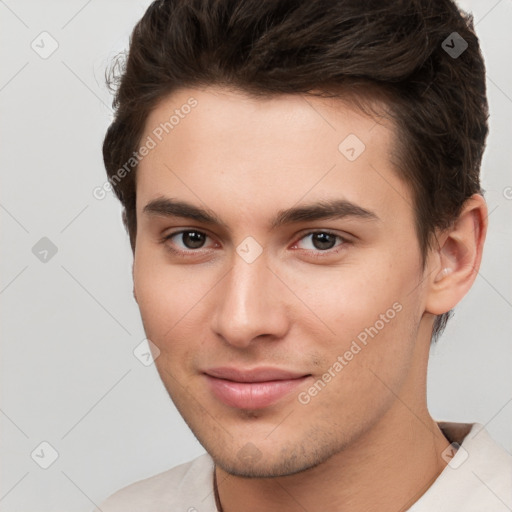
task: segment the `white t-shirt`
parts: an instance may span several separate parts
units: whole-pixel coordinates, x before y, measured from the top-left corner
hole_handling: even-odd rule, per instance
[[[452,452],[445,455],[450,462],[426,492],[409,508],[409,512],[510,512],[512,508],[512,456],[491,438],[483,426],[478,423],[471,424],[438,422],[439,426],[450,442],[456,443]],[[213,459],[206,453],[196,458],[166,471],[124,487],[105,500],[95,512],[218,512],[216,507],[213,483]]]

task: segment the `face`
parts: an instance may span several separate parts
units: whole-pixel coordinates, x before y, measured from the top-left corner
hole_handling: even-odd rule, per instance
[[[220,467],[231,473],[246,476],[281,476],[316,466],[347,447],[375,425],[397,404],[393,390],[404,394],[418,368],[414,352],[425,303],[419,245],[415,231],[411,192],[397,175],[389,159],[394,137],[393,126],[377,123],[342,101],[291,95],[255,100],[240,93],[213,88],[180,90],[162,101],[148,118],[142,141],[153,140],[155,145],[140,163],[137,173],[137,230],[134,266],[134,290],[147,336],[159,350],[155,363],[167,391],[191,430]],[[226,368],[243,373],[221,373]]]

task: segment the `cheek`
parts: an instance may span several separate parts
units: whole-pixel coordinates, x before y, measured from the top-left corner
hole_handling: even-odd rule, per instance
[[[418,312],[419,291],[412,293],[419,278],[418,269],[408,261],[407,265],[402,262],[392,263],[392,258],[384,255],[379,260],[372,259],[368,264],[359,264],[310,274],[297,274],[293,282],[294,289],[300,290],[300,298],[315,315],[310,314],[303,315],[298,321],[306,337],[316,341],[316,349],[322,353],[322,364],[327,371],[341,356],[343,369],[349,388],[355,383],[359,386],[364,382],[375,382],[374,372],[385,380],[398,381],[406,371],[413,354],[416,328],[421,316]],[[370,263],[379,261],[379,266]]]
[[[280,275],[297,297],[296,310],[301,312],[302,316],[296,319],[298,323],[302,323],[307,319],[311,319],[310,328],[315,322],[318,328],[330,331],[333,338],[345,340],[356,336],[379,321],[378,327],[382,328],[380,318],[382,314],[387,325],[394,319],[400,306],[395,304],[403,304],[411,299],[408,296],[413,288],[412,284],[417,277],[413,268],[409,271],[401,270],[386,262],[386,254],[363,261],[351,262],[331,268],[311,267],[280,269]],[[377,266],[374,261],[380,262]]]
[[[135,257],[133,274],[134,280],[134,289],[147,336],[161,344],[167,333],[171,332],[184,313],[187,290],[184,281],[176,270],[169,266],[165,268],[145,255],[142,250]]]
[[[357,309],[354,304],[347,304],[344,314],[345,322],[340,320],[335,326],[337,335],[334,340],[323,346],[322,361],[322,373],[313,384],[300,398],[299,403],[310,403],[318,412],[318,416],[332,417],[333,413],[341,421],[347,422],[355,427],[367,423],[373,418],[379,417],[395,400],[407,379],[414,360],[415,330],[413,318],[415,314],[414,309],[410,304],[396,301],[380,315],[380,308],[375,305],[367,309]]]
[[[180,358],[186,358],[189,351],[191,355],[199,350],[207,338],[207,325],[203,319],[208,317],[206,312],[210,306],[210,293],[216,282],[215,276],[206,266],[202,268],[198,266],[191,271],[190,267],[171,265],[156,260],[149,251],[140,250],[135,257],[133,273],[135,291],[146,336],[159,347],[161,354],[159,363],[166,360],[177,361],[176,355],[180,353]]]

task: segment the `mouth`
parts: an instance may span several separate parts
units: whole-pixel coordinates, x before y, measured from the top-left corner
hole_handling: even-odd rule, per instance
[[[216,398],[227,406],[242,409],[261,409],[269,406],[277,402],[295,390],[311,377],[311,373],[306,375],[283,370],[267,368],[261,368],[245,371],[232,368],[218,368],[204,372],[209,389]]]

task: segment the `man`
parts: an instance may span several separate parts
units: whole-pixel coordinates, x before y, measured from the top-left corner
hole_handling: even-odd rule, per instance
[[[440,335],[453,308],[469,290],[478,272],[487,226],[487,209],[479,185],[479,168],[488,129],[484,65],[471,19],[448,0],[358,1],[262,0],[164,0],[153,2],[133,31],[128,59],[115,98],[116,115],[104,141],[104,157],[110,183],[124,206],[124,219],[134,253],[134,291],[158,372],[177,409],[207,452],[199,458],[122,489],[100,504],[101,511],[267,511],[506,511],[512,507],[512,464],[510,455],[491,439],[482,424],[441,423],[430,417],[426,401],[426,376],[430,344]]]

